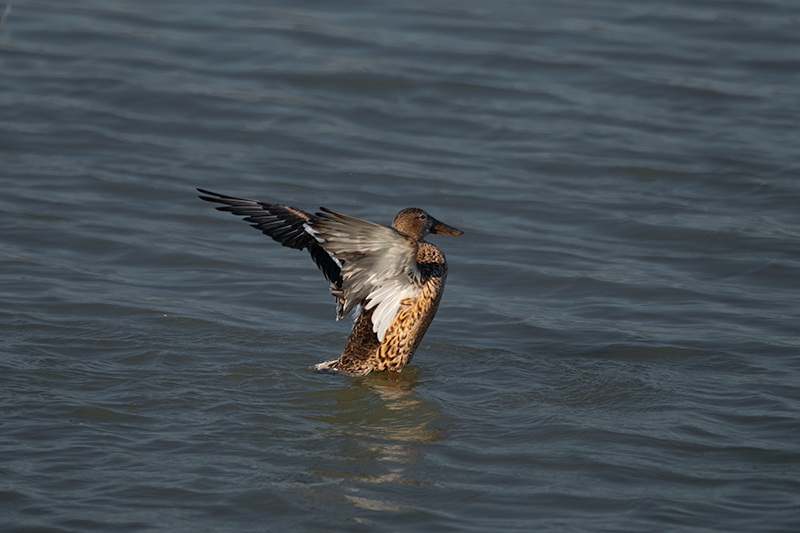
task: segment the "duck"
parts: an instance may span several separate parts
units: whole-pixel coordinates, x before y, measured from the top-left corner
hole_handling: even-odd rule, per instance
[[[254,227],[285,247],[308,251],[312,259],[330,285],[330,290],[336,302],[336,320],[341,319],[357,308],[357,315],[341,356],[337,359],[315,365],[316,371],[361,376],[374,372],[400,372],[409,364],[433,320],[441,301],[448,270],[445,256],[437,246],[424,240],[429,234],[459,236],[464,232],[439,221],[420,208],[412,207],[400,210],[388,227],[321,207],[319,212],[311,214],[292,206],[255,201],[221,194],[198,188],[200,199],[222,205],[217,210],[241,216]]]

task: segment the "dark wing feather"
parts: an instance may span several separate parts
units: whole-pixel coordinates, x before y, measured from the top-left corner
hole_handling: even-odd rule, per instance
[[[278,204],[269,204],[220,194],[197,188],[202,200],[224,204],[223,208],[217,206],[217,210],[230,212],[236,215],[245,217],[244,220],[284,246],[300,250],[307,249],[316,264],[331,285],[332,289],[341,290],[342,284],[341,267],[322,247],[314,237],[306,231],[306,223],[319,218],[294,207]]]

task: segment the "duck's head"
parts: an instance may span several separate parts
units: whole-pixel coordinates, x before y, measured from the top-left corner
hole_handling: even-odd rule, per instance
[[[447,225],[437,220],[423,210],[418,208],[407,208],[400,211],[395,217],[392,223],[393,228],[419,241],[423,240],[427,234],[443,234],[455,236],[463,234],[463,231]]]

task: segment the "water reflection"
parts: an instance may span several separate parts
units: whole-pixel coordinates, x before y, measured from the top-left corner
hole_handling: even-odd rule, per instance
[[[429,428],[428,424],[438,416],[439,410],[437,406],[428,401],[420,399],[413,389],[422,383],[416,380],[420,372],[418,367],[411,367],[401,374],[383,373],[374,373],[354,380],[351,385],[337,391],[335,408],[331,413],[322,415],[318,418],[330,424],[332,431],[341,434],[403,443],[436,441],[443,438],[439,429]]]
[[[401,503],[385,499],[377,500],[364,494],[372,484],[394,483],[417,486],[423,482],[416,476],[417,466],[425,454],[420,444],[444,439],[443,429],[431,426],[440,416],[440,408],[431,402],[420,398],[414,390],[421,382],[417,379],[420,373],[419,367],[409,366],[400,374],[378,373],[354,379],[346,386],[333,391],[332,401],[316,419],[325,422],[334,447],[328,448],[319,464],[311,467],[312,474],[329,482],[315,490],[314,497],[371,510],[399,510],[404,507]]]

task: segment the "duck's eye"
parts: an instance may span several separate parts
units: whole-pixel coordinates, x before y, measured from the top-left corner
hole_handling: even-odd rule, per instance
[[[419,217],[422,220],[426,220],[427,218],[428,217],[424,214],[420,214]]]

